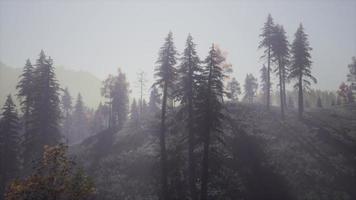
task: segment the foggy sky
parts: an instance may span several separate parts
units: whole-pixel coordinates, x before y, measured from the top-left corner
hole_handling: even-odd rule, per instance
[[[216,43],[224,50],[228,52],[227,60],[233,65],[234,75],[242,85],[247,72],[252,73],[259,78],[259,70],[263,62],[259,59],[262,54],[257,48],[260,39],[259,34],[269,12],[276,22],[283,25],[291,43],[298,25],[302,22],[309,37],[312,48],[313,72],[319,81],[315,88],[335,90],[340,83],[346,80],[347,66],[351,61],[351,57],[356,55],[356,1],[281,1],[137,1],[46,1],[8,1],[0,0],[0,61],[10,66],[22,67],[28,57],[34,62],[42,48],[53,58],[56,66],[64,66],[71,69],[86,70],[103,79],[110,73],[115,73],[119,67],[127,74],[133,90],[137,72],[142,68],[147,74],[148,83],[151,83],[153,71],[158,51],[170,29],[173,33],[175,43],[178,51],[182,53],[187,35],[191,33],[197,45],[198,52],[201,58],[205,58],[212,43]]]

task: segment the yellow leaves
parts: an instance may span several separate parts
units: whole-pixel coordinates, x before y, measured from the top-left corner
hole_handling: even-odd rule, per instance
[[[72,171],[75,169],[73,162],[68,159],[66,153],[67,147],[62,144],[54,146],[45,145],[42,160],[38,165],[36,169],[32,175],[21,181],[17,180],[11,183],[5,195],[5,200],[17,200],[34,199],[38,200],[45,199],[72,199],[78,200],[85,199],[94,193],[95,191],[94,185],[86,175],[80,170]]]

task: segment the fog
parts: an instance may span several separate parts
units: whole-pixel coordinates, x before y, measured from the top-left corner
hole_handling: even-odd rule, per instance
[[[10,1],[0,0],[0,200],[352,200],[356,197],[356,1],[284,1],[280,0],[242,1],[180,1],[176,0],[129,1],[99,0],[79,1]]]

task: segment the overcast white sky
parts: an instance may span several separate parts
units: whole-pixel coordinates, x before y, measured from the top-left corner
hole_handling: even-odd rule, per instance
[[[280,23],[284,26],[290,41],[301,21],[310,37],[310,42],[312,47],[313,71],[319,82],[315,87],[323,89],[335,89],[345,78],[347,71],[347,66],[351,61],[351,57],[356,55],[356,0],[345,0],[325,1],[319,0],[303,1],[227,1],[104,1],[95,0],[87,1],[8,1],[0,0],[0,61],[10,66],[22,67],[27,58],[36,59],[38,54],[42,49],[55,60],[55,65],[73,69],[87,70],[102,79],[109,73],[116,73],[118,66],[126,73],[132,83],[136,78],[136,74],[141,68],[148,73],[148,79],[152,82],[152,74],[158,51],[170,29],[173,33],[177,50],[182,52],[187,34],[191,33],[195,40],[200,56],[204,59],[212,42],[217,43],[223,49],[228,52],[228,61],[232,63],[235,77],[242,83],[246,73],[252,73],[259,77],[259,69],[263,63],[259,60],[262,52],[257,50],[260,30],[266,20],[267,14],[271,13],[276,23]]]

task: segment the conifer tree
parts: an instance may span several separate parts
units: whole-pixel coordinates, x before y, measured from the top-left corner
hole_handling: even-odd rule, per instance
[[[229,83],[228,81],[227,88],[228,96],[233,102],[237,102],[238,100],[238,95],[242,94],[241,93],[241,90],[239,82],[235,79],[237,78],[232,78],[232,79]]]
[[[23,69],[23,73],[21,74],[19,83],[16,87],[18,90],[18,94],[17,94],[20,100],[21,109],[23,113],[24,127],[25,134],[27,134],[30,121],[30,115],[33,108],[33,92],[34,68],[28,58]]]
[[[63,94],[61,98],[61,104],[62,116],[61,133],[67,138],[69,138],[71,134],[72,124],[72,108],[73,110],[72,103],[72,98],[67,87],[63,90]]]
[[[140,112],[137,104],[136,99],[133,99],[131,106],[130,115],[130,120],[132,124],[136,127],[140,124]]]
[[[192,36],[189,34],[186,41],[186,44],[178,71],[179,78],[177,96],[180,101],[181,105],[181,110],[184,116],[185,122],[187,126],[188,136],[188,165],[189,186],[190,196],[192,200],[196,200],[197,198],[196,184],[195,165],[196,165],[195,160],[194,152],[195,146],[195,140],[196,136],[194,133],[194,113],[195,101],[197,94],[197,89],[198,79],[200,75],[201,71],[200,65],[200,60],[196,52],[195,47]]]
[[[274,59],[277,64],[277,66],[274,71],[277,75],[279,79],[280,96],[281,108],[281,115],[283,119],[285,114],[286,100],[286,94],[285,85],[287,77],[287,67],[289,60],[289,44],[283,26],[277,25],[273,28],[272,45],[272,55]]]
[[[72,98],[67,87],[63,90],[63,94],[61,98],[61,104],[63,116],[65,118],[67,118],[70,114],[72,110]]]
[[[128,90],[129,85],[126,79],[126,76],[119,68],[117,76],[110,75],[103,83],[102,94],[103,96],[109,99],[110,113],[109,127],[114,130],[119,131],[124,125],[127,119],[129,98],[128,95],[129,91]]]
[[[208,56],[205,60],[206,65],[204,69],[202,74],[204,79],[200,86],[199,91],[200,100],[199,105],[199,110],[200,115],[203,119],[202,127],[203,131],[202,133],[203,151],[202,169],[201,184],[201,200],[207,200],[208,198],[209,168],[210,156],[210,150],[212,142],[212,134],[217,134],[222,133],[222,125],[221,125],[223,117],[224,116],[222,112],[223,106],[224,87],[223,80],[226,76],[223,70],[222,65],[225,59],[222,55],[220,50],[216,48],[213,43]]]
[[[245,79],[244,90],[244,99],[247,100],[248,103],[253,103],[253,100],[256,95],[256,93],[258,86],[257,79],[251,74],[247,74]]]
[[[261,76],[260,74],[261,84],[261,89],[263,97],[263,99],[267,99],[267,95],[268,95],[270,89],[269,85],[268,81],[269,83],[268,76],[268,70],[264,64],[263,66],[260,70]]]
[[[166,37],[164,45],[161,48],[159,52],[159,57],[156,63],[157,65],[155,70],[155,74],[156,80],[154,84],[161,88],[162,92],[161,119],[160,136],[159,134],[160,142],[160,151],[161,173],[161,199],[169,200],[168,189],[168,182],[167,163],[166,140],[166,119],[167,103],[167,99],[170,98],[170,92],[174,90],[174,82],[176,79],[176,67],[175,69],[176,61],[176,57],[177,53],[173,41],[173,35],[170,31],[167,37]]]
[[[9,180],[13,178],[18,175],[20,164],[20,136],[19,131],[20,128],[19,121],[16,110],[15,105],[12,100],[11,95],[8,95],[5,103],[2,109],[2,116],[0,119],[0,191],[2,195],[4,190],[4,189]]]
[[[148,109],[151,114],[153,114],[157,113],[160,108],[159,107],[161,104],[160,94],[159,93],[157,87],[153,86],[151,89],[148,105]]]
[[[268,111],[269,110],[271,102],[271,94],[270,96],[271,90],[271,80],[270,76],[271,72],[272,52],[273,51],[272,46],[274,24],[272,16],[269,14],[263,28],[262,29],[262,34],[260,34],[260,37],[262,37],[262,40],[259,45],[259,49],[264,48],[264,56],[267,60],[266,80],[266,90],[267,92],[265,96],[266,96],[266,102]]]
[[[43,50],[42,50],[36,63],[36,67],[34,71],[32,92],[33,96],[33,109],[31,116],[29,130],[26,134],[24,144],[25,149],[24,153],[25,163],[26,166],[30,166],[30,162],[38,158],[42,153],[44,145],[54,145],[60,141],[61,137],[59,128],[60,116],[60,112],[59,85],[56,78],[53,65],[53,61],[50,57],[47,58]]]
[[[70,130],[71,135],[68,136],[69,143],[74,144],[72,143],[77,143],[89,136],[89,127],[87,115],[87,109],[83,102],[82,97],[80,93],[78,93],[72,117],[72,122],[73,120],[71,131]]]
[[[298,89],[298,108],[299,118],[302,118],[303,112],[304,111],[303,98],[304,91],[310,87],[311,83],[309,80],[311,80],[315,83],[317,82],[316,78],[312,76],[311,71],[311,64],[312,64],[310,52],[312,50],[309,44],[308,37],[304,30],[304,29],[301,23],[295,34],[295,38],[292,45],[291,49],[292,59],[291,57],[290,71],[289,78],[297,80],[297,82],[294,87]]]

